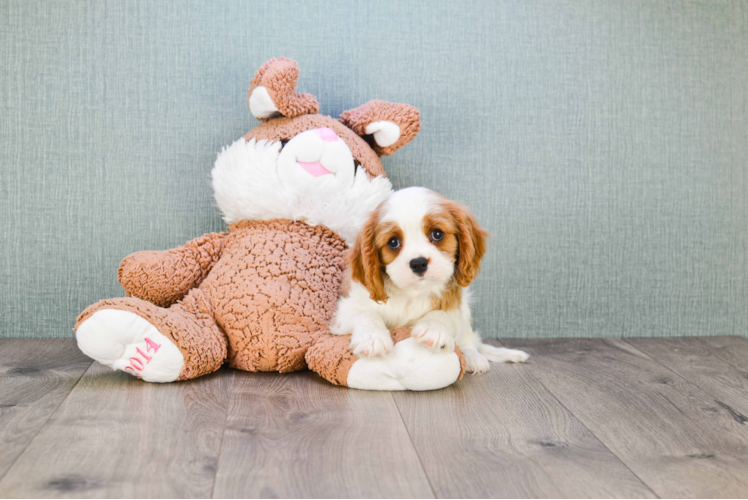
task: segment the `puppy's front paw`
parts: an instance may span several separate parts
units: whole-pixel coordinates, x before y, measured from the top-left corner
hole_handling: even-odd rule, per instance
[[[370,357],[383,356],[391,352],[394,346],[392,339],[388,331],[381,332],[369,332],[358,335],[354,335],[350,346],[353,353],[360,357]]]
[[[431,321],[423,321],[416,324],[411,331],[411,336],[420,342],[434,349],[441,349],[450,352],[454,351],[455,345],[453,338],[447,327],[440,323]]]
[[[463,355],[465,359],[465,370],[470,373],[478,375],[488,372],[490,368],[489,360],[483,355],[474,349],[463,349]]]

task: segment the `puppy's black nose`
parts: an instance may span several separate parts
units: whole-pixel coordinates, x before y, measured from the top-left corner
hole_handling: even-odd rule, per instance
[[[419,257],[411,260],[409,264],[412,271],[417,275],[422,276],[426,271],[428,267],[429,262],[427,258],[423,257]]]

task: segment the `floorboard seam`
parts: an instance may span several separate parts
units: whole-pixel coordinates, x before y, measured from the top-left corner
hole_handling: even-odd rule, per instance
[[[693,384],[699,391],[704,392],[708,397],[709,391],[701,387],[694,381],[680,373],[674,369],[667,366],[661,363],[647,352],[625,340],[622,338],[617,340],[619,340],[623,342],[640,353],[648,359],[655,363],[659,366],[670,372],[683,379],[687,382]]]
[[[623,339],[619,339],[621,340],[634,349],[635,349],[645,356],[653,362],[679,377],[692,385],[711,399],[715,399],[711,395],[709,389],[701,386],[697,381],[692,379],[681,373],[674,368],[672,368],[661,363],[647,352]],[[728,364],[731,368],[736,369],[742,372],[742,371],[722,358],[718,357],[719,360]],[[711,348],[708,344],[704,343],[705,347],[710,349],[712,353]],[[703,343],[700,338],[698,342]],[[718,405],[719,401],[715,400]]]
[[[648,483],[643,480],[636,472],[632,470],[626,462],[612,450],[585,424],[581,418],[576,415],[529,369],[527,374],[545,389],[552,398],[575,418],[579,423],[583,427],[599,442],[601,446],[608,450],[613,456],[617,458],[622,465],[627,469],[657,498],[661,498]],[[498,339],[490,339],[502,346],[503,347],[507,347]]]
[[[702,344],[706,346],[715,357],[731,366],[732,367],[742,372],[743,368],[734,364],[731,360],[722,356],[721,355],[720,351],[715,348],[702,339],[702,337],[694,337]],[[739,338],[748,342],[748,339],[741,336],[735,335],[734,337]]]
[[[77,386],[82,378],[90,369],[94,362],[92,359],[89,365],[78,377],[73,385],[65,396],[49,415],[42,425],[39,428],[38,432],[34,436],[26,445],[16,458],[13,463],[0,478],[0,484],[5,479],[18,461],[23,455],[31,444],[35,441],[38,436],[44,429],[51,418],[58,410]]]
[[[437,494],[426,469],[421,458],[419,451],[414,442],[409,429],[405,421],[396,399],[390,391],[390,396],[397,410],[410,441],[418,459],[419,463],[426,478],[430,488],[432,492],[433,498],[439,498]]]
[[[218,471],[222,450],[222,446],[224,441],[225,435],[230,409],[231,402],[233,398],[234,386],[236,378],[232,369],[231,380],[231,388],[229,392],[229,399],[227,403],[226,409],[226,413],[221,437],[221,441],[219,447],[216,459],[216,466],[213,483],[210,494],[210,498],[214,498],[214,493],[217,480]]]

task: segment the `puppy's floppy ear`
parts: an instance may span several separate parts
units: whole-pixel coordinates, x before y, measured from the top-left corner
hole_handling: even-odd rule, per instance
[[[386,303],[389,298],[386,294],[382,269],[382,264],[379,255],[379,250],[376,245],[376,229],[378,222],[378,212],[376,209],[359,233],[349,254],[349,263],[352,274],[352,279],[362,284],[369,292],[370,298],[376,302]]]
[[[373,136],[373,148],[379,156],[390,155],[414,139],[421,126],[420,115],[417,109],[407,104],[398,104],[380,100],[372,100],[357,108],[345,112],[340,116],[340,121],[361,136]]]
[[[457,228],[458,252],[455,268],[455,278],[459,286],[467,287],[478,274],[480,270],[481,261],[485,253],[487,240],[489,233],[480,226],[469,209],[457,203],[449,201],[446,205],[455,222]]]
[[[297,94],[296,89],[299,73],[298,65],[295,61],[282,57],[268,61],[262,65],[251,82],[251,86],[248,95],[248,102],[251,113],[260,121],[266,121],[272,118],[280,116],[293,117],[305,114],[314,114],[318,112],[319,105],[315,97],[309,94]]]

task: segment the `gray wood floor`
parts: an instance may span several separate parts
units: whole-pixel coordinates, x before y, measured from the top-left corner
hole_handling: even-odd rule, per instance
[[[748,497],[748,340],[736,337],[713,338],[510,340],[494,343],[525,349],[533,355],[527,365],[494,365],[487,375],[467,377],[447,389],[426,393],[376,393],[333,387],[312,373],[254,374],[224,370],[194,381],[163,385],[147,384],[94,363],[78,352],[73,339],[0,339],[0,497],[634,497]]]

